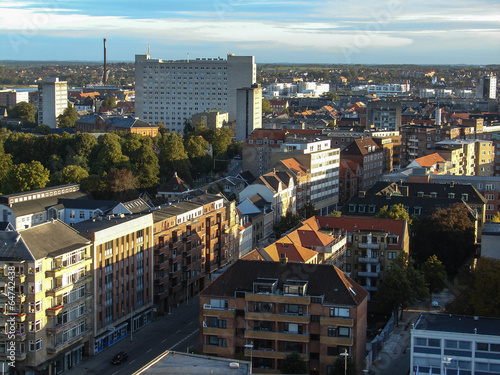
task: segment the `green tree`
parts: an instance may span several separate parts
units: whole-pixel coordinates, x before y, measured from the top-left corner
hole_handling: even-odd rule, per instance
[[[113,168],[120,169],[126,167],[130,170],[129,158],[122,153],[121,144],[120,142],[122,141],[118,135],[113,133],[109,133],[99,137],[97,147],[94,148],[91,166],[92,173],[99,174],[105,171],[107,172]]]
[[[448,274],[457,272],[463,264],[473,256],[475,247],[475,237],[474,226],[469,217],[469,212],[465,205],[461,203],[457,203],[449,207],[435,210],[430,216],[419,219],[413,229],[414,234],[410,245],[417,262],[421,264],[431,256],[435,254],[442,261],[446,268]]]
[[[217,128],[213,133],[212,139],[206,139],[212,144],[214,155],[225,154],[228,148],[231,143],[232,138],[234,135],[230,129],[226,128]]]
[[[328,98],[333,101],[337,101],[341,99],[340,98],[338,94],[334,92],[328,92],[327,95]]]
[[[307,364],[302,358],[299,353],[295,352],[286,355],[281,364],[280,372],[283,374],[308,374],[307,368]]]
[[[490,221],[496,223],[500,223],[500,211],[496,213]]]
[[[4,142],[4,148],[5,152],[12,155],[13,164],[28,163],[33,160],[37,160],[35,143],[36,137],[32,134],[27,134],[19,132],[11,134]]]
[[[7,173],[13,165],[12,161],[12,157],[11,155],[4,152],[3,146],[0,142],[0,187],[2,181],[5,177]]]
[[[408,220],[408,221],[410,225],[410,217],[406,209],[405,209],[403,204],[396,204],[390,207],[390,210],[387,205],[382,207],[379,211],[375,216],[376,218],[380,218],[398,220]]]
[[[23,163],[12,166],[8,171],[2,181],[2,190],[5,194],[9,194],[44,188],[49,181],[50,172],[38,161],[33,161],[30,163]]]
[[[307,204],[306,204],[300,212],[299,216],[306,219],[311,217],[317,214],[317,210],[314,204],[309,203]]]
[[[272,108],[269,100],[265,98],[263,98],[262,101],[262,112],[265,113],[273,112],[273,110]]]
[[[41,124],[41,125],[36,126],[34,130],[34,133],[43,134],[41,135],[46,135],[51,134],[52,130],[51,129],[48,125]]]
[[[241,156],[242,156],[242,142],[233,142],[228,146],[227,151],[227,157],[229,158],[233,158],[238,155]]]
[[[188,156],[191,163],[191,172],[192,176],[204,175],[210,172],[212,165],[212,159],[208,152],[209,150],[209,145],[207,141],[201,136],[194,135],[190,135],[185,139],[184,144],[185,150]]]
[[[152,147],[152,142],[150,138],[144,140],[140,147],[133,152],[130,156],[130,160],[133,167],[133,171],[134,175],[137,179],[137,187],[144,189],[151,189],[158,186],[159,182],[159,176],[160,168],[157,154],[155,152]]]
[[[421,270],[430,293],[431,300],[432,302],[432,294],[440,292],[444,288],[447,275],[446,274],[445,267],[436,255],[431,255],[422,265]]]
[[[341,211],[332,211],[330,214],[331,217],[341,217]]]
[[[60,176],[61,174],[60,182],[61,184],[80,183],[82,179],[88,178],[89,174],[85,169],[80,166],[74,165],[69,165],[65,167],[61,170]]]
[[[102,107],[117,107],[116,98],[113,96],[108,96],[110,97],[106,97],[102,102]]]
[[[291,229],[297,226],[300,222],[300,217],[290,212],[287,212],[285,216],[281,217],[275,227],[275,231],[278,238],[280,238],[283,234],[287,232]]]
[[[473,271],[472,288],[470,295],[471,299],[470,302],[475,315],[490,317],[500,317],[500,260],[491,258],[480,258],[477,263],[475,270]]]
[[[65,128],[74,127],[76,120],[78,120],[78,116],[76,111],[74,107],[70,104],[63,112],[62,114],[57,117],[58,127]]]
[[[12,118],[22,119],[25,123],[32,124],[36,124],[36,119],[35,117],[37,112],[36,108],[33,104],[25,102],[20,102],[13,107],[8,110],[9,117]]]
[[[346,361],[344,357],[340,356],[334,361],[332,370],[331,370],[328,375],[345,375],[343,374],[352,375],[357,375],[356,364],[354,360],[351,356],[347,357],[347,371],[346,368]]]
[[[158,145],[160,149],[159,159],[160,165],[160,175],[166,178],[170,178],[176,171],[180,177],[188,183],[192,183],[192,179],[190,171],[190,163],[189,158],[183,144],[182,136],[172,132],[170,133],[166,133],[161,136],[158,141]]]
[[[376,295],[377,300],[392,308],[396,313],[400,310],[402,315],[404,306],[425,298],[428,294],[428,290],[423,276],[419,271],[415,269],[413,260],[407,253],[400,253],[391,266],[390,270],[386,272],[379,286],[379,289]]]

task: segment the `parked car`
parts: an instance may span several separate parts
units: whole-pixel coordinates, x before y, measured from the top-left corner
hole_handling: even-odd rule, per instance
[[[117,365],[121,364],[127,360],[128,358],[128,353],[127,353],[123,351],[118,353],[113,357],[112,362],[112,364]]]

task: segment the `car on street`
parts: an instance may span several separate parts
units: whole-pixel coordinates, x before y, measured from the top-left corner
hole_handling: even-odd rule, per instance
[[[121,364],[127,360],[128,358],[128,353],[127,353],[123,351],[118,353],[113,357],[112,362],[112,364],[117,365]]]

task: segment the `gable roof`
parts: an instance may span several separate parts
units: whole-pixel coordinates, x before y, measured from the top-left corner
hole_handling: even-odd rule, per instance
[[[296,263],[287,263],[240,260],[234,263],[211,284],[200,293],[204,296],[234,297],[236,291],[253,293],[253,284],[260,278],[278,278],[278,289],[282,290],[287,280],[308,280],[307,295],[316,296],[324,296],[324,303],[348,306],[358,306],[367,298],[368,292],[336,267],[331,265]]]
[[[293,158],[288,158],[290,159],[284,159],[279,162],[283,164],[283,165],[293,172],[302,176],[307,174],[308,172],[308,168],[301,164],[297,159]]]
[[[307,262],[318,255],[318,252],[308,249],[295,243],[288,237],[284,237],[276,242],[264,248],[264,250],[271,258],[274,262],[279,262],[282,255],[286,256],[290,262]]]
[[[181,194],[190,191],[190,187],[179,177],[178,178],[177,172],[175,172],[173,177],[158,189],[158,192],[165,193],[169,193]]]
[[[435,153],[415,159],[414,162],[418,163],[421,167],[431,167],[435,165],[439,162],[446,162],[446,160],[438,153]]]

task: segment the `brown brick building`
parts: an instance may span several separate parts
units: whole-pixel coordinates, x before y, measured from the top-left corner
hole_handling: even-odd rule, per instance
[[[159,210],[154,212],[154,302],[160,315],[168,312],[169,308],[185,301],[196,295],[210,283],[212,274],[227,264],[238,251],[237,246],[237,223],[234,203],[230,203],[220,196],[206,194]]]
[[[307,363],[311,374],[327,374],[337,357],[346,350],[355,360],[359,370],[363,369],[365,354],[367,307],[367,292],[335,266],[297,263],[250,261],[240,260],[235,263],[200,294],[200,346],[205,354],[234,358],[242,355],[252,358],[254,372],[278,373],[283,359],[291,352],[298,352]],[[249,345],[253,345],[251,354]]]

